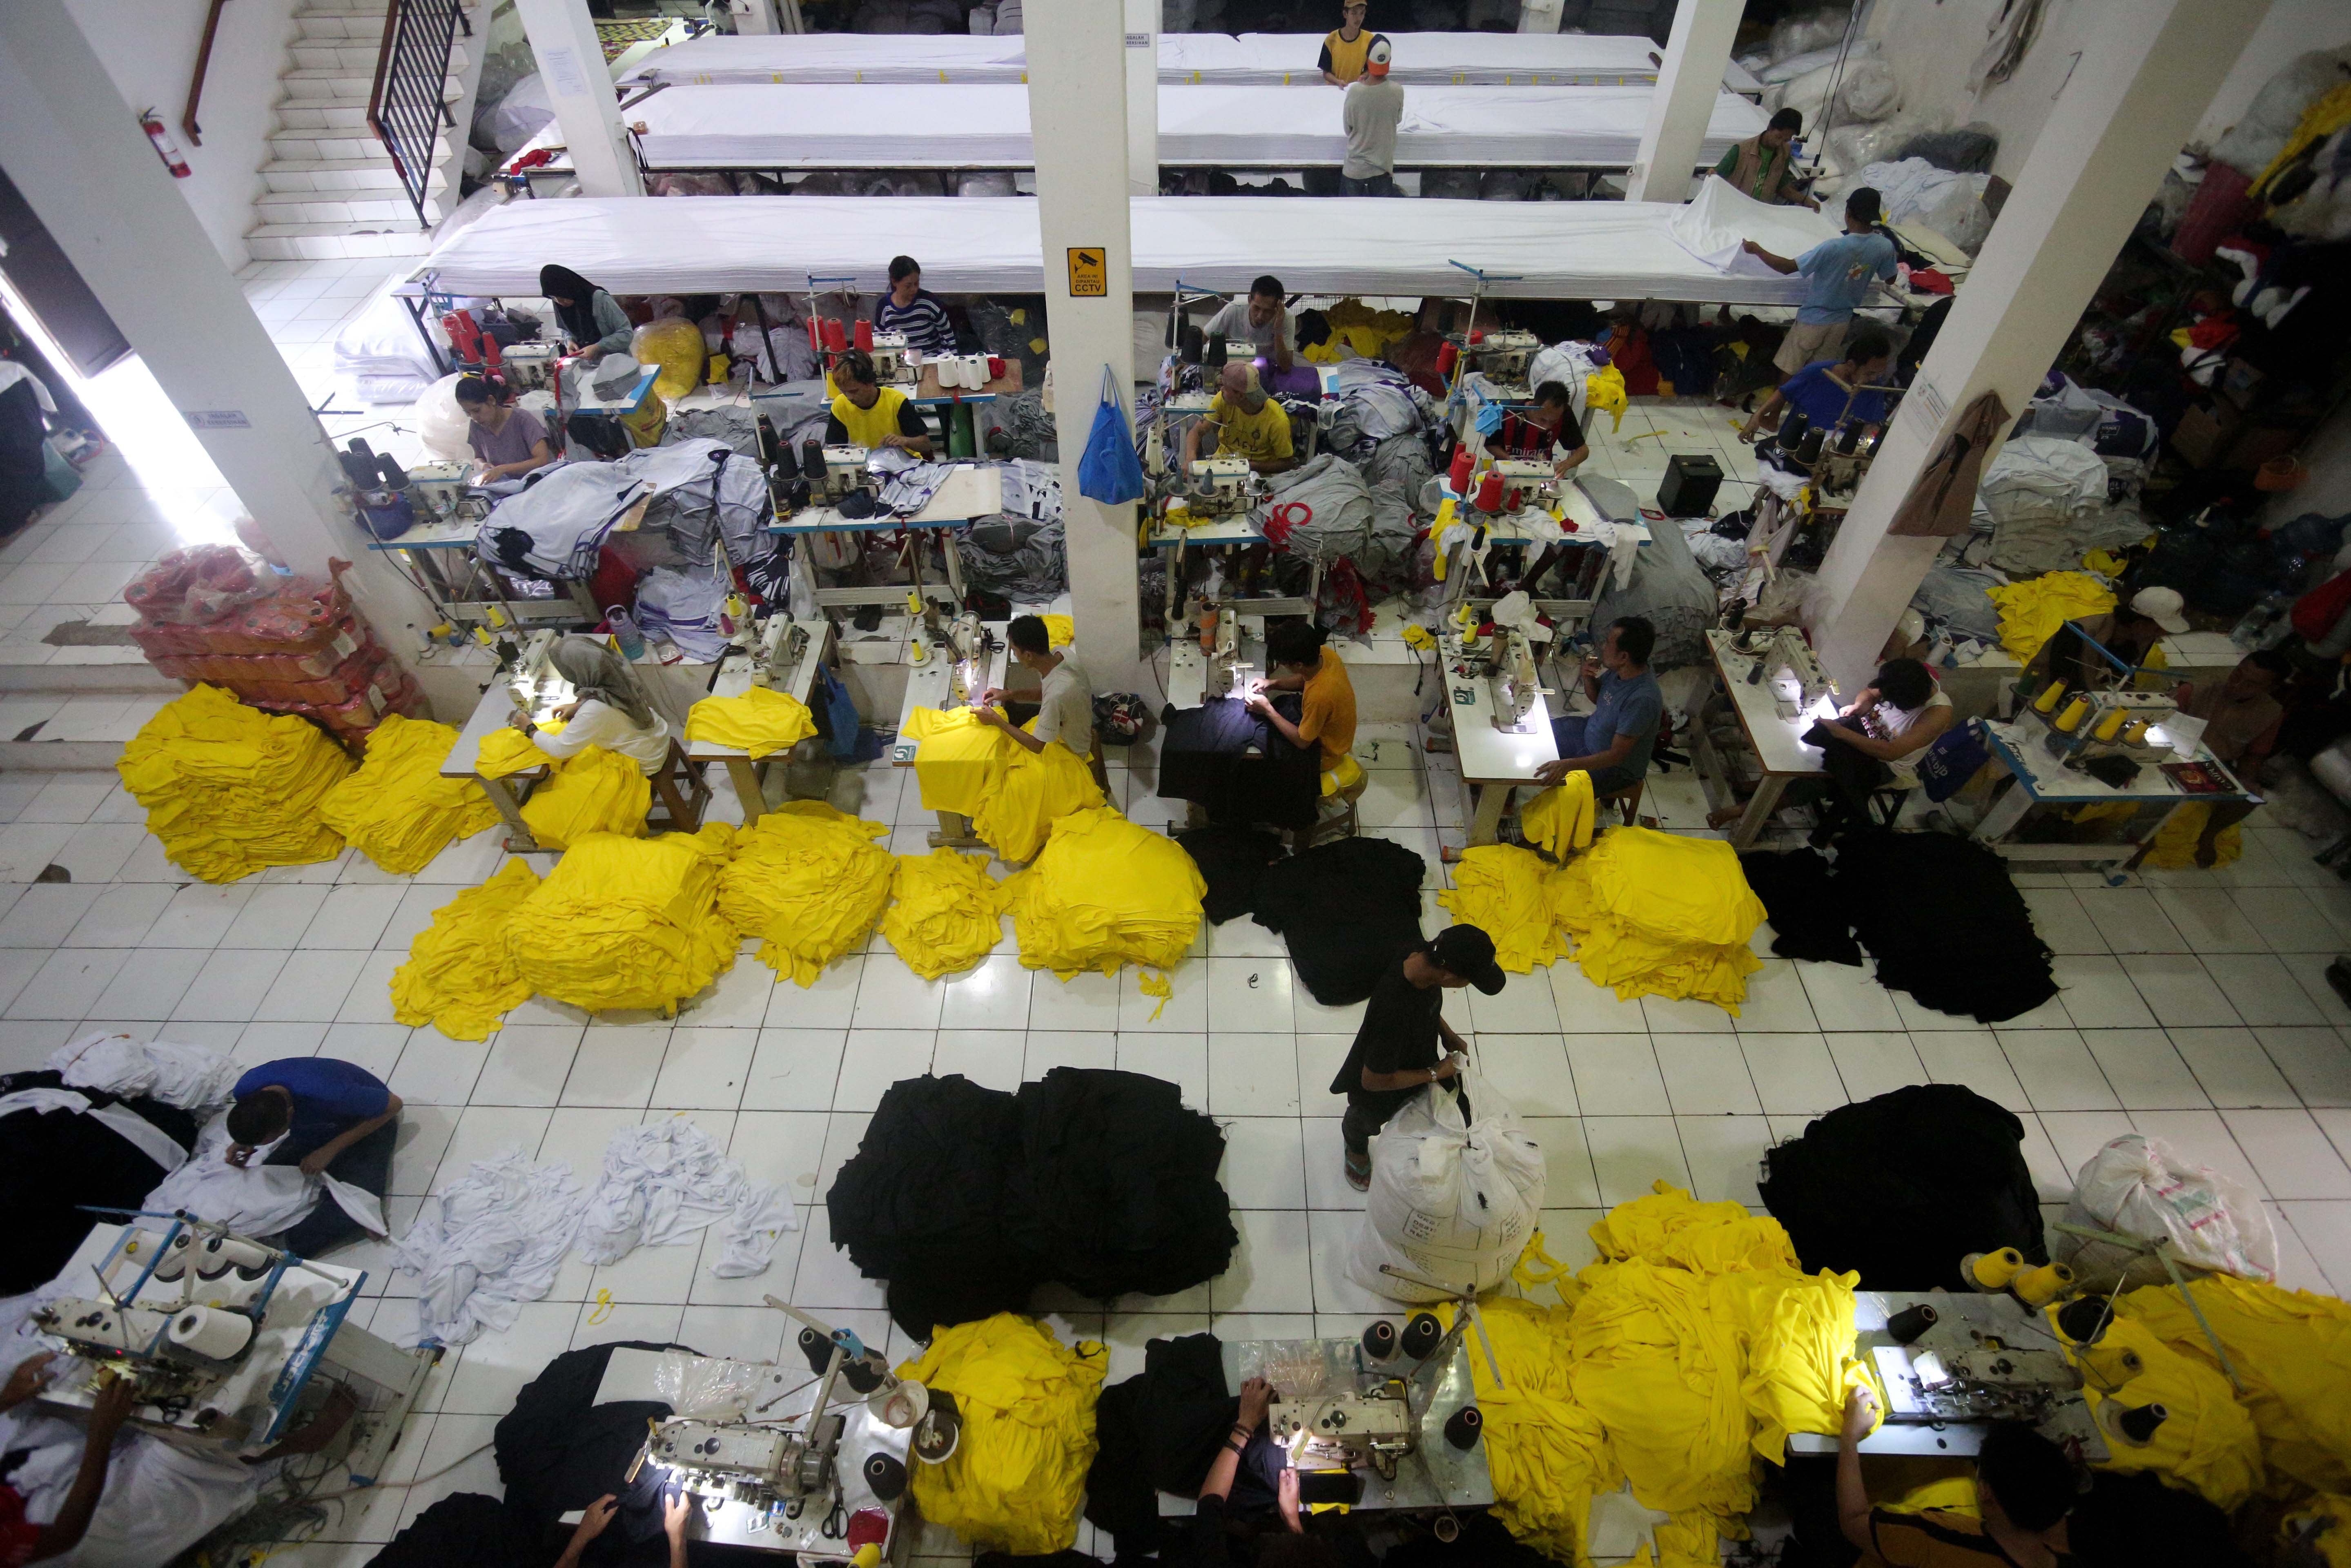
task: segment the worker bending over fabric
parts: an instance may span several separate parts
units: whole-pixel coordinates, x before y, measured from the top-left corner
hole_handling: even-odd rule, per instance
[[[926,356],[949,356],[956,351],[956,335],[945,308],[935,296],[922,288],[920,266],[913,257],[903,255],[893,257],[889,267],[890,288],[874,308],[873,321],[877,332],[903,332],[909,347]]]
[[[2072,1561],[2067,1520],[2078,1492],[2075,1468],[2057,1445],[2022,1423],[1994,1422],[1976,1458],[1979,1518],[1933,1508],[1914,1511],[1873,1508],[1863,1480],[1858,1445],[1872,1428],[1877,1402],[1867,1389],[1856,1388],[1848,1393],[1836,1467],[1837,1509],[1841,1531],[1855,1549],[1893,1568],[2058,1568]]]
[[[1374,40],[1366,57],[1364,76],[1347,88],[1343,102],[1343,123],[1348,147],[1342,169],[1342,194],[1351,196],[1397,196],[1394,177],[1396,135],[1405,100],[1403,86],[1388,78],[1392,61],[1392,46],[1384,38]]]
[[[1384,35],[1366,32],[1364,26],[1367,14],[1367,0],[1348,0],[1343,6],[1343,24],[1325,37],[1318,63],[1323,80],[1331,86],[1345,88],[1364,75],[1370,50],[1375,44],[1387,42]]]
[[[278,1059],[254,1068],[238,1080],[225,1123],[231,1143],[225,1155],[226,1163],[242,1169],[261,1147],[276,1143],[264,1162],[270,1166],[297,1165],[306,1176],[328,1175],[381,1198],[387,1191],[402,1102],[381,1081],[355,1064],[328,1057]],[[363,1234],[362,1227],[334,1202],[325,1200],[277,1239],[277,1244],[299,1256],[311,1257]]]
[[[617,1494],[605,1494],[588,1505],[554,1568],[580,1568],[583,1552],[613,1520],[618,1511]],[[667,1547],[666,1568],[687,1568],[686,1527],[698,1505],[695,1495],[680,1488],[664,1493],[664,1523]]]
[[[1209,1467],[1196,1500],[1190,1560],[1201,1568],[1222,1568],[1239,1562],[1267,1568],[1368,1568],[1374,1559],[1343,1515],[1329,1522],[1310,1520],[1301,1506],[1298,1471],[1289,1466],[1283,1449],[1260,1439],[1274,1392],[1263,1377],[1247,1379],[1239,1389],[1238,1416]],[[1253,1449],[1270,1465],[1277,1468],[1274,1489],[1280,1524],[1248,1540],[1235,1537],[1228,1511],[1231,1493],[1241,1470],[1243,1455]]]
[[[467,444],[481,465],[472,477],[475,484],[487,484],[517,477],[550,465],[556,460],[547,427],[534,413],[513,406],[503,385],[472,376],[461,377],[454,389],[455,398],[468,419]]]
[[[594,746],[628,756],[647,777],[659,772],[667,760],[671,736],[667,722],[653,709],[636,685],[621,655],[592,637],[572,633],[560,639],[549,653],[555,672],[574,688],[574,701],[558,707],[552,716],[564,721],[562,730],[548,730],[519,714],[511,722],[541,749],[558,759],[568,759]]]
[[[1185,437],[1184,467],[1209,454],[1202,449],[1205,435],[1218,453],[1248,458],[1254,471],[1267,476],[1297,466],[1288,412],[1268,395],[1253,365],[1228,361],[1221,373],[1219,387],[1204,417],[1194,422]]]
[[[1806,297],[1772,361],[1783,375],[1792,375],[1808,364],[1839,357],[1857,307],[1865,299],[1874,279],[1893,280],[1896,265],[1894,243],[1874,231],[1881,208],[1877,191],[1865,186],[1849,193],[1844,207],[1845,233],[1814,246],[1794,260],[1778,256],[1750,239],[1741,248],[1782,274],[1800,274],[1807,282]]]
[[[1457,924],[1410,950],[1376,982],[1349,1054],[1331,1084],[1331,1092],[1348,1097],[1342,1125],[1346,1180],[1357,1190],[1367,1190],[1371,1173],[1369,1141],[1421,1088],[1455,1078],[1466,1061],[1467,1044],[1442,1019],[1443,991],[1475,985],[1485,995],[1499,994],[1505,983],[1490,936],[1478,926]]]
[[[1865,323],[1840,340],[1842,359],[1810,362],[1787,377],[1740,429],[1739,439],[1752,444],[1762,433],[1780,430],[1789,408],[1803,414],[1812,426],[1833,432],[1849,416],[1866,423],[1884,423],[1886,413],[1885,392],[1871,388],[1886,384],[1892,351],[1889,337],[1875,323]]]
[[[1553,736],[1562,758],[1538,767],[1535,778],[1545,785],[1556,784],[1573,771],[1588,772],[1596,797],[1629,789],[1645,780],[1663,717],[1663,691],[1647,666],[1656,638],[1653,624],[1642,617],[1623,617],[1611,623],[1597,652],[1583,661],[1579,678],[1586,696],[1596,704],[1591,715],[1564,716],[1552,721]]]
[[[871,449],[894,447],[925,459],[932,455],[931,437],[920,409],[909,402],[903,389],[882,386],[870,355],[854,349],[842,352],[834,362],[830,378],[837,392],[830,405],[825,438],[830,444],[851,444]]]
[[[26,1456],[14,1451],[0,1465],[0,1568],[9,1568],[59,1557],[72,1552],[83,1540],[105,1490],[113,1441],[127,1419],[134,1403],[136,1385],[127,1377],[113,1376],[99,1390],[87,1416],[87,1437],[79,1467],[64,1501],[48,1525],[36,1525],[26,1519],[26,1500],[12,1483],[16,1466]],[[16,1365],[0,1392],[0,1412],[13,1409],[37,1396],[51,1380],[55,1354],[43,1351]]]
[[[1322,794],[1329,796],[1352,788],[1364,777],[1362,768],[1350,753],[1357,724],[1355,697],[1350,675],[1336,651],[1327,647],[1328,631],[1305,620],[1287,620],[1267,630],[1270,678],[1259,682],[1246,704],[1249,710],[1267,720],[1295,747],[1318,747]],[[1301,718],[1294,725],[1278,711],[1265,695],[1266,691],[1301,691]]]
[[[1883,762],[1895,786],[1907,789],[1918,784],[1915,764],[1919,754],[1954,724],[1957,712],[1926,664],[1914,658],[1900,658],[1885,663],[1872,681],[1838,716],[1849,723],[1815,725],[1813,733]]]
[[[627,316],[613,296],[569,268],[550,264],[541,267],[540,290],[555,308],[563,338],[577,346],[581,359],[591,363],[608,354],[626,352],[634,332]]]
[[[1714,172],[1743,194],[1770,204],[1799,204],[1818,212],[1821,204],[1810,197],[1796,182],[1790,146],[1802,131],[1802,112],[1785,107],[1773,114],[1764,131],[1732,145],[1717,165]]]

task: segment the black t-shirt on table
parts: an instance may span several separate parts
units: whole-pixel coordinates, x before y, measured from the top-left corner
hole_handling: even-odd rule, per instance
[[[1418,988],[1406,978],[1400,964],[1383,974],[1367,1002],[1365,1014],[1348,1056],[1331,1085],[1331,1092],[1347,1094],[1354,1103],[1386,1118],[1419,1092],[1419,1087],[1373,1092],[1363,1087],[1363,1074],[1367,1069],[1374,1073],[1433,1070],[1441,1058],[1440,1019],[1444,995],[1442,987]]]

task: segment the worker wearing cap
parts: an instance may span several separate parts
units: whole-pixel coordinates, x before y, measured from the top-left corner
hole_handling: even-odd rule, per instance
[[[1443,992],[1475,985],[1484,995],[1497,995],[1506,984],[1490,935],[1474,925],[1456,925],[1413,948],[1384,971],[1374,988],[1352,1049],[1331,1085],[1331,1092],[1348,1096],[1342,1127],[1346,1180],[1359,1191],[1368,1187],[1371,1172],[1369,1140],[1423,1087],[1454,1080],[1467,1058],[1467,1044],[1442,1018]]]
[[[1396,193],[1393,175],[1397,131],[1405,99],[1401,84],[1391,79],[1392,45],[1384,37],[1375,37],[1365,55],[1364,74],[1346,89],[1342,110],[1348,149],[1342,171],[1342,194],[1352,196],[1395,196]]]
[[[1364,25],[1367,11],[1367,0],[1347,0],[1343,6],[1343,25],[1326,36],[1318,63],[1325,83],[1343,89],[1364,74],[1368,52],[1374,44],[1387,42],[1382,35],[1364,31]]]

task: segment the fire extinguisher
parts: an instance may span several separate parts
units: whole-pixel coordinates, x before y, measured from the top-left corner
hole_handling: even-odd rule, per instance
[[[140,123],[165,166],[175,179],[185,179],[192,176],[192,171],[170,130],[154,110],[151,109],[141,113]]]

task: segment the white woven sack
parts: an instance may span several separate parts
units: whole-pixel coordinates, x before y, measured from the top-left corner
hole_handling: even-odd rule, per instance
[[[1349,1275],[1367,1291],[1400,1301],[1438,1301],[1454,1292],[1424,1289],[1380,1272],[1384,1262],[1443,1285],[1485,1291],[1506,1280],[1539,1222],[1546,1175],[1542,1153],[1506,1100],[1483,1078],[1465,1072],[1464,1086],[1476,1119],[1465,1124],[1457,1094],[1434,1085],[1395,1113],[1375,1141],[1365,1215],[1350,1258]]]
[[[2266,1212],[2241,1183],[2183,1160],[2159,1139],[2132,1133],[2111,1140],[2081,1167],[2066,1220],[2150,1241],[2169,1239],[2178,1260],[2192,1268],[2273,1281],[2277,1269],[2276,1236]],[[2160,1282],[2168,1277],[2158,1260],[2127,1249],[2060,1232],[2054,1254],[2094,1289]]]

